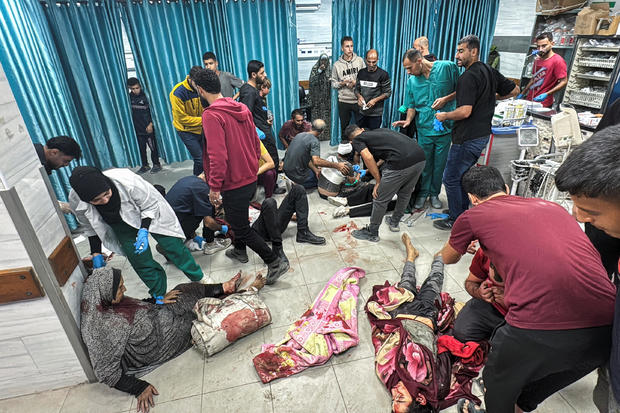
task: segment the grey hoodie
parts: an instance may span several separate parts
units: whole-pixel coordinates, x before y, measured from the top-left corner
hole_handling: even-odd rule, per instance
[[[352,59],[348,62],[344,60],[342,54],[334,64],[332,69],[331,80],[332,87],[338,90],[338,101],[345,103],[357,103],[357,98],[353,89],[345,86],[340,86],[339,82],[350,79],[355,83],[357,78],[357,73],[366,66],[363,59],[354,53]]]

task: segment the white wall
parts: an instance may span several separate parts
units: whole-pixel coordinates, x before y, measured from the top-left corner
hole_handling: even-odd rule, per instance
[[[31,300],[0,305],[0,384],[0,399],[76,384],[87,380],[82,368],[48,297],[44,297]],[[0,65],[0,190],[15,187],[45,253],[48,257],[65,235],[62,225],[38,169],[40,164],[5,75]],[[32,266],[30,259],[3,202],[0,199],[0,270]],[[79,306],[82,284],[82,275],[78,266],[62,290],[75,319],[79,324]]]

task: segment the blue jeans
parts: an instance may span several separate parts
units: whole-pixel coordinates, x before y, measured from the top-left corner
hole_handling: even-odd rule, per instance
[[[179,136],[189,151],[194,163],[193,168],[193,174],[198,175],[203,172],[203,144],[204,140],[201,134],[197,134],[176,130]]]
[[[480,156],[482,151],[486,146],[489,140],[489,136],[486,136],[466,141],[461,144],[452,144],[449,151],[447,163],[443,175],[443,182],[448,200],[450,220],[456,220],[469,206],[469,200],[467,195],[462,188],[461,180],[464,173],[476,163]]]

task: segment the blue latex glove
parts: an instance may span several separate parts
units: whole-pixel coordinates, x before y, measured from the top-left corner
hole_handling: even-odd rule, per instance
[[[442,122],[440,121],[436,118],[434,118],[433,121],[433,129],[436,131],[444,131],[445,129]]]
[[[541,102],[545,100],[548,96],[548,94],[547,93],[543,93],[533,98],[533,101],[537,102]]]
[[[523,99],[524,95],[525,94],[518,94],[516,97],[516,99]]]
[[[198,244],[200,248],[202,248],[204,240],[204,238],[200,236],[195,236],[192,240]]]
[[[144,228],[140,228],[138,232],[136,239],[136,241],[134,244],[135,250],[135,254],[140,254],[147,250],[149,245],[148,240],[148,230]]]
[[[255,127],[258,136],[261,141],[264,140],[266,136],[263,131],[256,127],[256,129]]]
[[[103,255],[100,254],[95,256],[92,259],[93,269],[101,268],[105,266],[106,264],[105,260]]]
[[[227,234],[228,230],[229,229],[227,225],[221,225],[221,229],[220,232],[225,235]]]
[[[353,168],[353,170],[355,173],[360,172],[361,167],[359,166],[361,165],[354,165]]]
[[[156,299],[155,303],[159,305],[163,305],[164,303],[164,296],[155,296],[155,301]]]
[[[445,219],[449,218],[449,214],[437,213],[427,213],[426,216],[430,217],[432,220],[437,219]]]
[[[367,170],[361,170],[360,173],[359,179],[360,177],[360,179],[364,177],[367,173]]]

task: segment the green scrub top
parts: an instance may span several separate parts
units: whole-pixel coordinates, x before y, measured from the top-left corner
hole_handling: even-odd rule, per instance
[[[412,76],[408,79],[407,86],[407,100],[406,104],[408,108],[412,108],[416,110],[416,125],[419,133],[429,136],[435,136],[444,135],[451,132],[454,122],[449,120],[444,122],[445,131],[435,131],[433,128],[433,121],[436,111],[430,107],[436,99],[450,94],[456,90],[457,80],[459,75],[457,66],[454,62],[448,61],[435,61],[431,69],[428,80],[425,76]],[[440,111],[445,112],[456,110],[456,98],[446,104]]]

